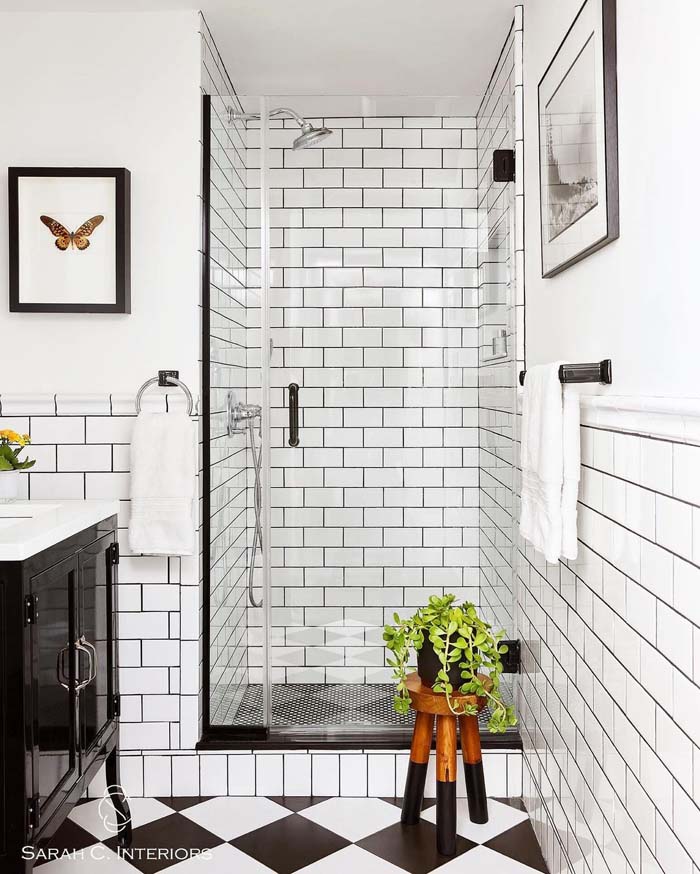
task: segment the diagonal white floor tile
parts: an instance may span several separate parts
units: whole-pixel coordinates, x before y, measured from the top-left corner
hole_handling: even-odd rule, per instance
[[[464,874],[468,871],[481,872],[488,872],[488,874],[541,874],[538,870],[514,860],[483,846],[479,846],[462,856],[459,856],[443,865],[438,869],[441,874]],[[467,860],[470,867],[464,866]]]
[[[182,815],[192,820],[208,831],[228,841],[287,816],[291,815],[291,811],[265,797],[217,797],[181,811]]]
[[[136,869],[103,844],[98,843],[66,856],[43,864],[39,867],[35,867],[36,874],[95,874],[96,870],[103,874],[135,874]]]
[[[467,799],[457,799],[457,833],[476,843],[483,844],[505,831],[528,819],[527,813],[492,799],[488,800],[489,821],[484,824],[472,823],[469,817]],[[436,822],[436,812],[437,808],[434,806],[422,811],[422,817],[434,823]]]
[[[100,840],[107,840],[115,835],[114,829],[107,826],[104,822],[116,822],[113,812],[113,808],[109,799],[98,799],[74,807],[69,815],[70,819]],[[132,827],[136,828],[174,813],[173,809],[153,798],[130,798],[129,803],[131,814]]]
[[[181,862],[167,869],[168,874],[276,874],[271,869],[244,853],[229,844],[223,844],[207,852],[207,856],[203,854]]]
[[[357,841],[400,821],[401,814],[400,808],[376,798],[361,798],[335,797],[299,812],[301,815],[353,842]]]
[[[355,845],[350,845],[299,870],[294,874],[356,874],[360,872],[364,874],[407,874],[404,870]],[[496,873],[489,870],[489,874]]]

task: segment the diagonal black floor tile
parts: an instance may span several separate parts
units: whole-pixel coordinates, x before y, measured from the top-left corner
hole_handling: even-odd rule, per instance
[[[134,829],[132,847],[128,850],[122,851],[123,858],[144,874],[154,874],[188,858],[190,850],[199,851],[215,848],[225,842],[222,839],[210,833],[191,820],[177,813],[161,818]],[[118,836],[103,842],[113,851],[118,852]]]
[[[233,846],[280,874],[290,874],[349,845],[350,842],[338,835],[297,814],[292,814],[263,827],[230,841]]]
[[[436,846],[436,826],[425,820],[420,820],[419,824],[407,826],[400,823],[390,826],[357,842],[358,846],[413,874],[426,874],[454,858],[438,854]],[[478,845],[458,835],[456,841],[456,856],[460,856]]]
[[[493,838],[485,843],[486,847],[532,868],[536,871],[547,873],[548,869],[542,855],[541,850],[530,821],[525,821]]]
[[[48,842],[41,845],[41,858],[37,860],[34,867],[36,868],[53,858],[60,858],[62,854],[67,852],[71,853],[83,849],[96,843],[96,838],[70,819],[66,819]]]
[[[317,796],[269,796],[270,800],[296,813],[327,800],[329,797]]]
[[[403,802],[403,797],[382,797],[381,800],[400,808],[402,808]],[[424,798],[421,805],[421,810],[424,810],[429,807],[436,805],[436,798]]]
[[[206,796],[200,797],[194,796],[192,797],[159,797],[157,800],[174,810],[178,812],[186,809],[208,800],[210,800],[210,796]]]

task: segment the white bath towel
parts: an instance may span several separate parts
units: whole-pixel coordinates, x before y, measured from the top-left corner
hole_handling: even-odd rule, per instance
[[[543,553],[548,562],[555,562],[561,557],[575,559],[577,555],[577,504],[580,473],[580,418],[579,395],[574,389],[568,386],[563,389],[558,377],[560,362],[528,368],[526,376],[523,403],[522,437],[521,448],[522,490],[520,532],[538,550]]]
[[[136,418],[131,445],[131,516],[129,528],[129,546],[132,552],[156,555],[192,555],[194,548],[194,519],[193,515],[197,466],[197,451],[194,422],[184,413],[142,413]]]

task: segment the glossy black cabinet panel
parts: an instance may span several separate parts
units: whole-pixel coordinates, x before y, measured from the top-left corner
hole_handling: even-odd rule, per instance
[[[110,535],[79,552],[78,597],[78,615],[79,619],[78,638],[84,648],[79,650],[80,670],[80,683],[84,682],[86,675],[94,678],[79,691],[81,744],[83,750],[90,751],[113,717],[113,657],[111,568],[110,551],[113,541]]]
[[[35,743],[38,748],[38,772],[33,775],[41,812],[46,816],[54,807],[63,803],[77,775],[78,750],[74,733],[76,700],[75,681],[77,665],[72,642],[75,638],[75,610],[74,595],[77,577],[75,560],[71,557],[30,579],[30,590],[40,608],[36,612],[36,619],[31,632],[32,658],[34,670],[33,728]]]
[[[5,634],[0,634],[0,727],[0,778],[0,858],[5,857],[6,827],[6,800],[8,787],[6,779],[5,766],[6,752],[6,732],[4,728],[7,723],[6,699],[7,695],[7,682],[6,671],[7,665],[6,638]],[[0,631],[5,628],[6,605],[5,600],[6,591],[0,576]]]
[[[118,733],[118,694],[116,628],[118,555],[116,517],[111,517],[22,562],[0,562],[0,871],[4,874],[30,874],[34,863],[23,848],[37,848],[50,839],[104,763],[110,783],[119,784]],[[128,807],[117,795],[112,800],[128,820]],[[119,840],[129,843],[130,829]]]

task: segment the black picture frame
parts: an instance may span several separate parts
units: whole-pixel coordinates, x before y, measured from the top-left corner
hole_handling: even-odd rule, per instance
[[[60,313],[112,313],[127,314],[131,312],[131,254],[130,250],[131,200],[131,173],[127,168],[69,167],[9,167],[8,172],[9,258],[9,312]],[[50,303],[22,302],[21,295],[19,221],[19,180],[24,177],[111,178],[115,179],[115,303]]]
[[[617,98],[617,27],[616,0],[585,0],[558,47],[538,84],[538,152],[539,180],[541,269],[543,278],[552,278],[618,238],[620,233],[619,212],[618,127]],[[586,8],[590,3],[599,3],[601,10],[600,23],[601,31],[603,68],[602,72],[604,156],[605,161],[606,201],[605,206],[606,232],[570,257],[548,270],[545,264],[544,229],[545,225],[543,197],[541,124],[542,114],[542,88],[560,53],[565,46]]]

